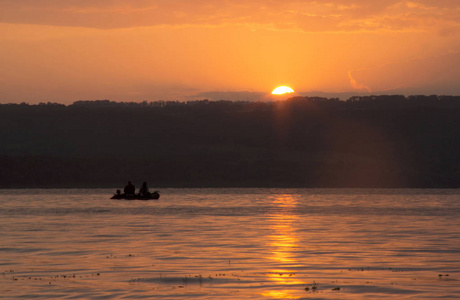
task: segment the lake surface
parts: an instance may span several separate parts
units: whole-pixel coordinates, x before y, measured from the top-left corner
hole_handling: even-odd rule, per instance
[[[135,201],[109,200],[115,189],[76,189],[72,190],[0,190],[0,299],[28,298],[89,299],[310,299],[460,299],[460,190],[365,190],[317,189],[162,189],[159,201]]]

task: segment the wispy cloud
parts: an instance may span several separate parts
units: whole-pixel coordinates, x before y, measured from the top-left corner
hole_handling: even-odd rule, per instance
[[[368,92],[371,92],[370,88],[365,85],[366,84],[358,83],[356,80],[352,75],[352,71],[349,71],[348,73],[348,77],[350,81],[350,84],[354,90],[360,91],[364,90]]]
[[[203,26],[229,24],[249,24],[278,29],[301,30],[308,32],[338,31],[413,30],[423,30],[447,27],[451,29],[460,26],[460,8],[457,0],[446,0],[442,1],[426,0],[405,1],[395,0],[366,1],[362,0],[297,1],[293,0],[278,1],[270,0],[229,0],[225,1],[197,0],[193,1],[185,0],[168,1],[164,0],[134,0],[130,1],[112,0],[91,1],[87,0],[21,0],[0,0],[0,22],[104,28],[117,28],[143,26],[174,25],[195,25]]]

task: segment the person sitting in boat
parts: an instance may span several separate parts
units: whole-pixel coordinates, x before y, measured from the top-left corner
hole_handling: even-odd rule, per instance
[[[146,181],[145,183],[144,181],[139,191],[139,196],[144,197],[146,197],[150,196],[150,193],[148,189]]]
[[[127,195],[135,195],[135,186],[130,182],[132,181],[128,181],[128,184],[125,186],[124,190],[124,194]]]

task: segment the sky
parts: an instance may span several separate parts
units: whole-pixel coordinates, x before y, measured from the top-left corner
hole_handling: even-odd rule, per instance
[[[148,101],[167,100],[219,99],[236,100],[265,99],[275,87],[282,85],[290,86],[300,95],[323,93],[419,94],[460,95],[460,0],[454,0],[327,0],[323,1],[265,0],[57,0],[0,0],[0,103],[25,102],[29,103],[54,102],[69,104],[78,100]]]

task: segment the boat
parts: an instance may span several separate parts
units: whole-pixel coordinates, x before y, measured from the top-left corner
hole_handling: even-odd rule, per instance
[[[127,200],[158,200],[160,197],[160,195],[158,191],[156,191],[148,195],[142,196],[138,194],[130,195],[123,194],[117,193],[113,195],[110,199]]]

